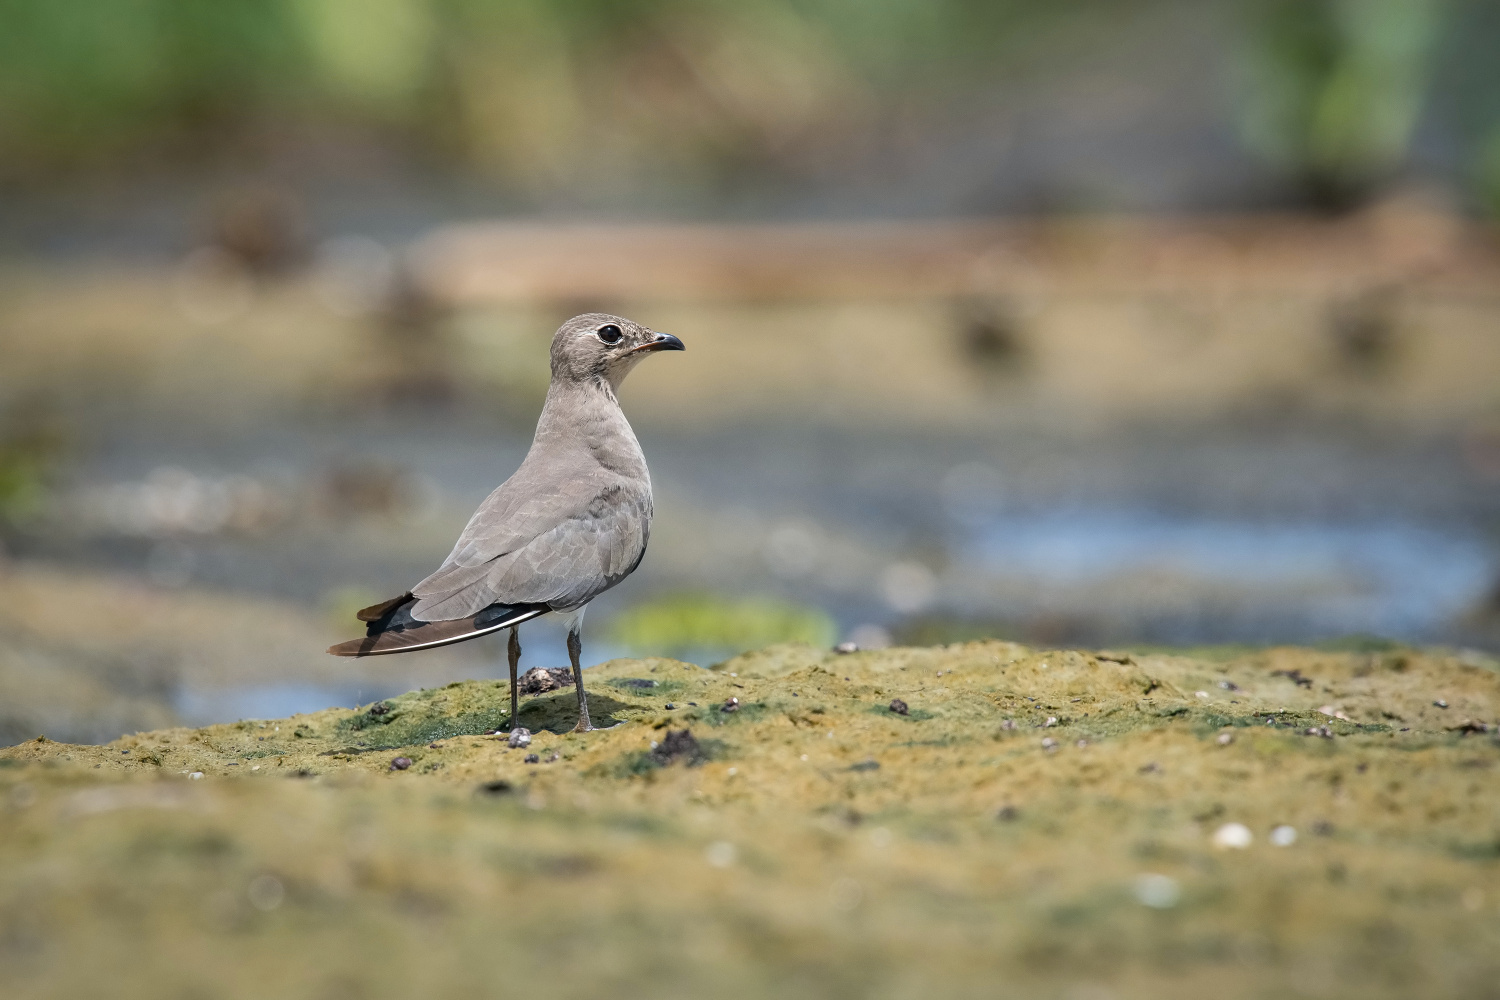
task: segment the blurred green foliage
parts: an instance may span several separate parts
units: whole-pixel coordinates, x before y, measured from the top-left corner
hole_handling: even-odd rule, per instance
[[[29,428],[0,433],[0,528],[14,527],[41,513],[47,501],[50,483],[60,462],[63,444],[59,434],[44,428]]]
[[[799,642],[826,647],[837,641],[837,626],[822,610],[767,597],[732,600],[698,594],[681,594],[638,605],[612,619],[607,630],[609,639],[642,653],[673,655],[702,651],[737,653],[776,643]]]
[[[1250,146],[1297,177],[1314,201],[1334,209],[1354,202],[1404,157],[1420,112],[1429,79],[1429,60],[1447,6],[1440,0],[1260,0],[1252,6],[1246,65],[1250,82],[1241,128]]]
[[[328,126],[364,130],[531,194],[560,190],[629,190],[646,178],[713,189],[729,177],[789,171],[937,108],[945,94],[978,92],[1022,68],[1054,69],[1077,37],[1108,46],[1111,22],[1148,8],[1172,9],[1170,0],[63,0],[0,0],[0,180],[43,181],[80,170],[110,171],[210,157],[242,165],[248,151],[291,145]],[[1221,0],[1244,34],[1242,129],[1247,144],[1298,179],[1313,198],[1330,204],[1356,199],[1402,160],[1428,90],[1435,44],[1459,23],[1451,13],[1494,6],[1493,0]],[[1479,143],[1469,143],[1470,174],[1485,189],[1494,173]]]
[[[576,172],[600,161],[633,157],[761,160],[798,136],[861,111],[873,88],[930,84],[988,66],[1000,55],[1034,46],[1045,26],[1074,15],[1123,6],[1096,0],[885,0],[876,4],[844,0],[257,0],[0,0],[0,171],[41,176],[61,166],[94,166],[128,154],[202,150],[204,134],[221,141],[267,123],[285,130],[332,120],[397,129],[431,149],[523,183]],[[587,140],[590,156],[576,155]]]

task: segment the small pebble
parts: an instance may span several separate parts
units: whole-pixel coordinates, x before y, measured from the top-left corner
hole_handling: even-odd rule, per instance
[[[188,777],[191,780],[198,780],[204,778],[204,773],[200,771],[194,771],[189,774]]]
[[[1011,822],[1015,820],[1019,817],[1019,811],[1014,805],[1006,805],[998,809],[995,815],[996,820],[1003,822]]]
[[[1226,746],[1230,744],[1234,741],[1234,734],[1227,732],[1220,734],[1217,738],[1217,743],[1222,746]]]
[[[1297,832],[1293,826],[1283,824],[1273,828],[1269,835],[1269,840],[1272,845],[1280,847],[1290,846],[1296,842]]]
[[[1203,699],[1208,699],[1210,696],[1207,691],[1195,691],[1196,696]]]
[[[1331,729],[1326,726],[1318,726],[1316,727],[1311,727],[1305,730],[1305,735],[1310,736],[1315,736],[1328,739],[1332,739],[1334,735]]]
[[[852,764],[849,769],[852,771],[861,772],[878,770],[880,766],[879,762],[871,758]]]
[[[676,706],[673,702],[669,702],[664,705],[667,710],[674,710]]]
[[[512,749],[528,747],[532,741],[531,732],[525,728],[519,727],[512,730],[507,741],[507,746]]]
[[[1044,728],[1056,726],[1058,723],[1057,717],[1048,717],[1043,726]]]
[[[1076,746],[1079,748],[1085,748],[1089,745],[1087,740],[1083,739],[1077,740]]]
[[[1220,826],[1215,832],[1212,839],[1214,846],[1221,849],[1245,849],[1251,846],[1253,839],[1253,835],[1249,828],[1243,824],[1231,822]]]
[[[533,753],[527,755],[523,758],[523,762],[527,764],[535,764],[541,762],[538,754]]]
[[[405,770],[411,767],[412,763],[411,759],[403,756],[400,756],[393,759],[390,765],[390,770]]]
[[[556,752],[555,751],[544,760],[545,763],[550,763],[555,762],[560,759],[560,753]]]
[[[1057,746],[1057,741],[1049,737],[1041,740],[1041,745],[1044,750],[1049,751],[1055,750]]]
[[[834,652],[838,654],[851,654],[859,651],[859,645],[852,641],[843,641],[834,646]]]
[[[1432,704],[1436,707],[1443,709],[1447,709],[1449,706],[1446,700],[1441,698],[1434,701]]]
[[[903,699],[895,698],[889,704],[889,710],[894,713],[899,715],[906,716],[909,714],[909,707]]]
[[[1016,724],[1013,719],[1008,718],[1003,721],[1000,729],[1009,731],[1016,729]]]
[[[1169,909],[1176,905],[1181,895],[1180,888],[1176,880],[1168,876],[1159,874],[1144,874],[1137,877],[1134,887],[1134,893],[1138,902],[1145,906],[1156,909]]]
[[[1219,682],[1219,688],[1230,691],[1239,691],[1239,686],[1226,679]]]
[[[721,706],[720,711],[724,713],[732,713],[739,711],[740,703],[738,697],[731,697]]]

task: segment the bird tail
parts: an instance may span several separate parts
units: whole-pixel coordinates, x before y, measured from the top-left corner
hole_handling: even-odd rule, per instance
[[[426,622],[413,618],[410,612],[417,599],[408,593],[361,610],[355,617],[367,623],[366,636],[337,644],[328,649],[329,654],[354,657],[414,651],[461,642],[517,625],[549,612],[551,608],[545,604],[493,604],[466,618],[448,621]]]

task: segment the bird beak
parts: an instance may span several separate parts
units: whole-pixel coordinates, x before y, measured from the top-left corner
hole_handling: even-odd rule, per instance
[[[684,351],[685,347],[681,340],[672,335],[658,332],[654,334],[654,339],[633,349],[629,353],[662,351],[667,350]]]

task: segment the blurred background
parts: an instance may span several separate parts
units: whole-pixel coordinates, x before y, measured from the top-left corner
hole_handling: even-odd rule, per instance
[[[405,589],[439,563],[470,512],[521,460],[545,389],[550,333],[569,314],[604,308],[682,337],[690,351],[643,365],[622,393],[654,472],[658,518],[643,569],[591,607],[584,658],[667,652],[704,663],[775,640],[929,643],[993,635],[1039,644],[1146,645],[1409,642],[1500,649],[1500,32],[1500,5],[1481,0],[75,0],[0,0],[0,699],[0,745],[35,736],[100,741],[135,729],[288,714],[504,670],[501,640],[350,664],[321,651],[353,633],[352,610]],[[524,666],[567,662],[559,632],[527,627]]]

